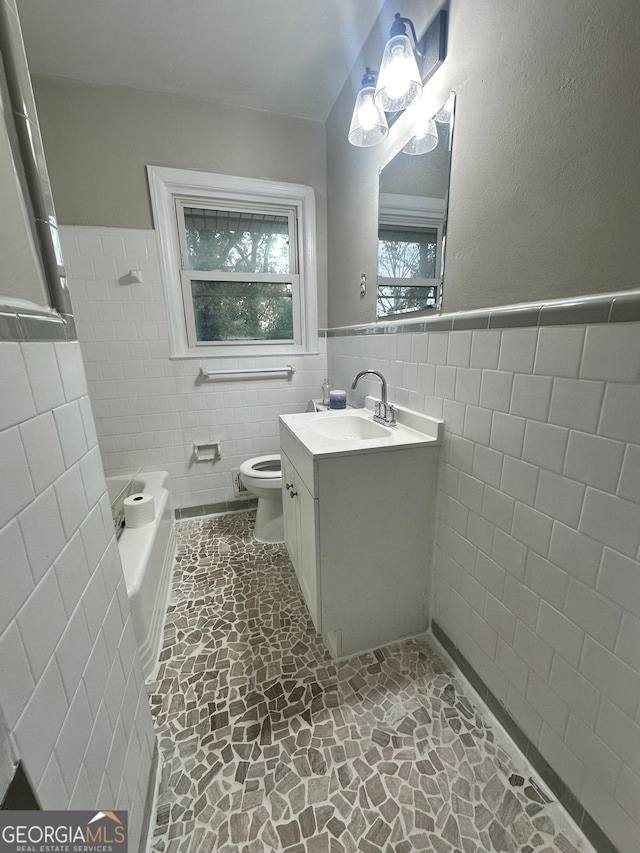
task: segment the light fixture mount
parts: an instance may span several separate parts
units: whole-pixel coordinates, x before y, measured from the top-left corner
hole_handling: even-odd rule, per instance
[[[398,11],[394,17],[393,23],[390,29],[390,37],[407,34],[407,24],[410,27],[414,42],[414,52],[423,57],[424,53],[419,43],[413,22],[408,18],[402,17]]]
[[[371,67],[367,66],[361,82],[361,87],[375,86],[377,80],[378,72],[373,70]]]
[[[417,56],[418,63],[424,85],[446,58],[447,48],[447,26],[448,22],[447,11],[443,9],[436,16],[427,28],[420,40],[417,39],[415,28],[411,20],[400,16],[397,12],[390,32],[397,26],[405,27],[408,23],[411,30],[415,45],[414,50]]]

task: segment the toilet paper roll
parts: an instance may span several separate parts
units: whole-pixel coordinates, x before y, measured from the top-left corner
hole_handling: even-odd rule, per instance
[[[153,495],[146,493],[135,493],[124,499],[124,507],[125,523],[126,527],[133,528],[140,527],[151,522],[155,519],[155,508]]]

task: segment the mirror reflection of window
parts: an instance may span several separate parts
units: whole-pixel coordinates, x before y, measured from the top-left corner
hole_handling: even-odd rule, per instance
[[[434,284],[438,241],[438,228],[406,228],[390,226],[381,226],[378,233],[378,314],[386,316],[435,306],[437,297],[437,288]]]
[[[391,278],[435,278],[436,258],[436,250],[438,238],[438,232],[436,228],[396,228],[392,226],[379,228],[379,243],[378,266],[379,275]]]
[[[422,154],[405,153],[422,149],[411,141],[381,170],[379,185],[378,270],[377,314],[380,318],[411,312],[423,312],[437,309],[440,305],[443,279],[453,116],[453,95],[429,124],[437,128],[438,144]]]

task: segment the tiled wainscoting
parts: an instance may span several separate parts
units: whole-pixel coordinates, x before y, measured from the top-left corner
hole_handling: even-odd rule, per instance
[[[129,613],[127,594],[117,548],[79,346],[75,343],[4,343],[0,343],[0,556],[2,591],[0,595],[0,708],[10,734],[14,760],[20,758],[44,809],[125,809],[129,811],[131,851],[138,850],[155,748],[155,738]]]
[[[365,367],[381,371],[388,380],[390,401],[445,419],[433,585],[432,616],[591,816],[622,852],[635,853],[640,832],[640,384],[640,323],[380,334],[341,332],[328,338],[329,376],[334,386],[349,388],[354,375]],[[378,380],[362,381],[362,392],[379,396]]]
[[[258,364],[254,359],[170,359],[169,334],[154,230],[63,226],[61,234],[76,322],[106,471],[152,465],[170,471],[175,507],[181,508],[223,503],[234,500],[231,472],[249,457],[279,450],[278,415],[305,410],[307,399],[319,396],[326,367],[325,340],[321,340],[322,352],[316,355],[262,358]],[[197,381],[200,364],[211,370],[280,366],[291,360],[297,369],[291,379],[280,378],[201,383]],[[193,443],[220,440],[223,459],[215,462],[193,462]],[[128,276],[131,269],[142,271],[143,283],[131,284]]]

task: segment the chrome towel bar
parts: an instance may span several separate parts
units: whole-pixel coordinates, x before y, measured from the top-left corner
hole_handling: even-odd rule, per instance
[[[272,378],[285,374],[289,379],[295,373],[296,369],[294,365],[288,364],[283,367],[241,369],[209,371],[201,366],[198,377],[202,380],[207,380],[220,381],[247,378],[259,376]]]

